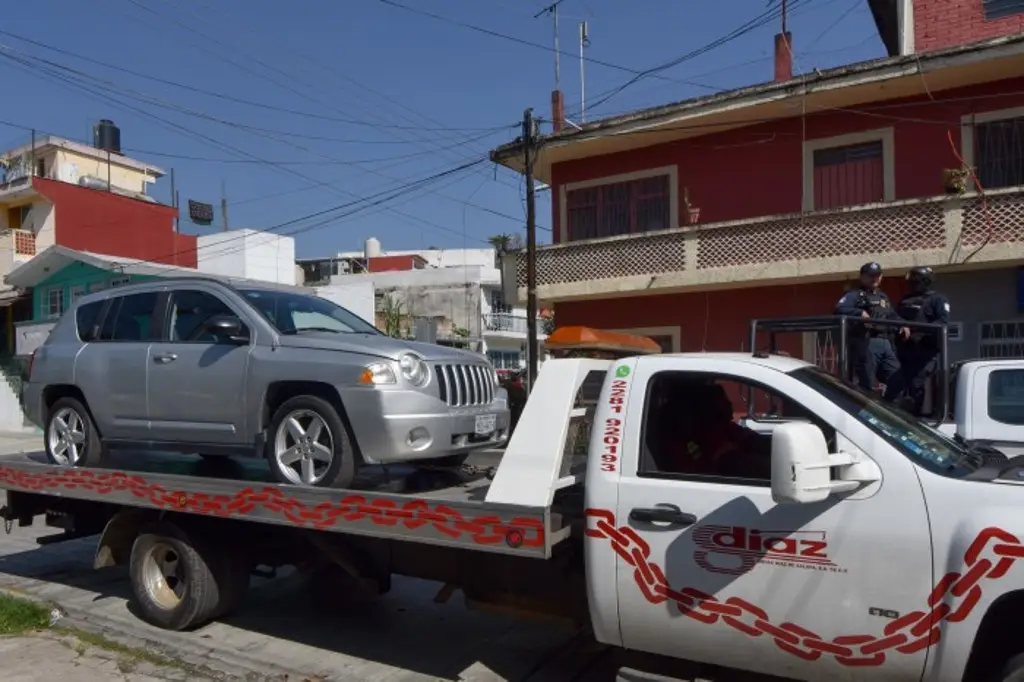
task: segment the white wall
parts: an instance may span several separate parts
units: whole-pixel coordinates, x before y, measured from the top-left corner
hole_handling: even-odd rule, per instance
[[[347,309],[360,317],[372,325],[375,324],[375,289],[372,281],[364,280],[363,281],[334,284],[328,286],[315,288],[316,295],[331,301]]]
[[[241,229],[201,236],[197,240],[198,270],[210,274],[251,279],[289,285],[296,285],[295,246],[294,238],[256,230]]]

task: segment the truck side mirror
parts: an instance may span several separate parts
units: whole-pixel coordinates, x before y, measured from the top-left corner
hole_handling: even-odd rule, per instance
[[[818,426],[804,422],[793,422],[780,425],[773,430],[771,454],[771,488],[774,501],[781,504],[803,504],[819,502],[838,492],[855,490],[865,481],[857,480],[832,481],[831,468],[851,466],[854,462],[847,454],[830,454],[824,435]]]

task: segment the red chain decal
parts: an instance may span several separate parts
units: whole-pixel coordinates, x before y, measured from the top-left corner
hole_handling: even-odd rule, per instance
[[[812,631],[792,623],[773,624],[764,610],[738,597],[730,597],[723,600],[689,587],[677,589],[670,586],[661,567],[650,560],[650,548],[647,542],[629,526],[615,527],[615,514],[607,510],[587,509],[587,537],[607,539],[615,553],[634,570],[634,578],[642,594],[653,605],[673,601],[681,614],[708,625],[721,622],[751,637],[770,636],[778,648],[803,660],[814,661],[826,653],[845,666],[880,666],[886,661],[886,652],[915,653],[939,641],[941,635],[940,624],[964,621],[982,597],[981,581],[1002,578],[1018,558],[1024,558],[1024,546],[1017,537],[1002,529],[990,527],[981,531],[965,553],[963,572],[950,572],[940,580],[928,597],[927,608],[903,615],[887,624],[880,635],[850,635],[824,640]]]
[[[146,480],[143,476],[118,472],[103,473],[74,469],[35,473],[0,467],[0,486],[30,492],[42,492],[53,489],[88,490],[103,496],[118,492],[128,492],[156,507],[221,517],[246,516],[259,507],[279,515],[294,525],[322,530],[367,519],[376,525],[394,527],[400,524],[411,531],[428,525],[448,538],[455,539],[467,536],[478,545],[493,545],[506,542],[515,547],[544,547],[544,530],[542,520],[519,517],[504,521],[493,513],[469,519],[445,503],[431,506],[426,500],[416,499],[403,503],[388,499],[368,499],[364,496],[355,494],[309,506],[274,487],[246,488],[232,495],[216,495],[167,490]]]

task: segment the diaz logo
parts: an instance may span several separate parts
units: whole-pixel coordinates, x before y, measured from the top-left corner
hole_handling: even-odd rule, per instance
[[[619,378],[624,378],[630,375],[630,368],[625,365],[621,365],[616,368],[615,376]]]
[[[728,575],[741,575],[747,573],[759,563],[785,567],[843,573],[847,570],[836,565],[828,554],[828,544],[825,531],[803,530],[760,530],[734,526],[698,526],[691,535],[696,546],[694,559],[698,566],[709,572]]]

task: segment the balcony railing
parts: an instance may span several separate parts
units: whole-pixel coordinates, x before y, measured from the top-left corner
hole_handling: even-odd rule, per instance
[[[505,332],[513,334],[520,334],[525,335],[527,332],[527,320],[526,316],[512,313],[489,313],[484,315],[484,330],[491,332]],[[544,320],[538,316],[537,321],[538,334],[544,334]]]
[[[890,268],[957,263],[974,252],[971,263],[1011,261],[1024,257],[1024,187],[958,196],[946,196],[853,207],[843,209],[700,225],[639,234],[572,242],[542,247],[536,253],[538,296],[543,300],[561,300],[604,294],[689,287],[712,288],[739,282],[777,282],[855,272],[866,260],[878,260]],[[526,298],[526,253],[518,252],[506,260],[506,273],[514,265],[516,288],[516,300]]]

